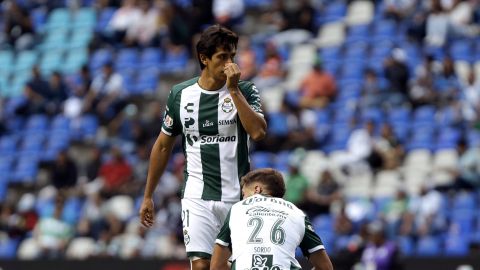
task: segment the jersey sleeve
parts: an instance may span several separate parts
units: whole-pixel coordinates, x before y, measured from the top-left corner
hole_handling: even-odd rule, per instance
[[[231,238],[230,221],[231,209],[228,213],[223,226],[220,231],[215,242],[220,245],[229,247],[231,243]]]
[[[162,125],[162,132],[169,136],[176,136],[181,133],[181,126],[179,118],[177,115],[178,109],[175,107],[177,107],[176,102],[176,96],[177,96],[173,90],[169,92],[169,95],[167,100],[167,104]]]
[[[247,101],[251,108],[256,112],[262,115],[263,115],[263,112],[261,106],[261,101],[258,89],[257,88],[253,83],[249,83],[246,88],[244,94]]]
[[[308,217],[305,216],[305,233],[303,238],[300,244],[300,247],[304,255],[307,256],[312,253],[316,251],[324,249],[324,246],[320,238],[315,232],[311,223],[308,218]]]

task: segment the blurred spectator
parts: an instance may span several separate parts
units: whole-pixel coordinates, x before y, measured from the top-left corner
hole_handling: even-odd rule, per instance
[[[367,165],[372,169],[380,169],[383,165],[383,159],[376,148],[374,142],[375,123],[373,121],[369,120],[361,127],[353,131],[348,139],[346,149],[346,155],[339,156],[337,161],[339,165],[349,173],[359,170],[364,170],[364,166]]]
[[[146,110],[144,110],[144,114],[142,120],[142,127],[145,132],[147,137],[150,140],[155,140],[160,133],[162,127],[157,124],[163,121],[164,112],[163,110],[164,106],[159,101],[153,100],[148,102],[146,106]]]
[[[38,221],[39,217],[35,209],[36,197],[31,193],[25,193],[21,196],[16,208],[16,213],[12,217],[11,221],[15,221],[14,226],[10,228],[10,237],[18,237],[22,240],[30,233],[32,232],[36,225]]]
[[[468,76],[467,81],[462,87],[462,92],[460,97],[461,99],[460,101],[462,105],[462,111],[463,119],[471,123],[475,122],[480,120],[480,80],[477,79],[474,69],[472,68]]]
[[[459,98],[460,86],[460,82],[456,73],[454,67],[453,59],[447,55],[443,60],[442,70],[434,79],[434,87],[438,94],[437,105],[442,106],[448,105]]]
[[[408,92],[409,69],[406,64],[406,55],[404,49],[397,48],[392,50],[392,54],[385,62],[384,70],[385,76],[389,83],[389,88],[391,91],[387,94],[391,96],[388,98],[392,101],[393,105],[398,105],[402,104],[407,96]]]
[[[449,20],[451,33],[449,33],[451,38],[455,38],[474,37],[480,33],[478,26],[472,25],[473,19],[473,6],[475,1],[453,0],[452,6],[449,12]]]
[[[50,88],[49,84],[42,76],[37,65],[32,68],[32,79],[27,82],[25,86],[24,93],[26,99],[24,103],[17,107],[15,112],[20,115],[26,116],[37,113],[41,113],[45,112],[45,106],[49,97],[50,93]]]
[[[243,0],[213,0],[213,13],[215,20],[217,23],[227,27],[227,28],[232,29],[240,23],[242,22],[245,10],[245,5]]]
[[[312,71],[302,80],[300,87],[301,96],[300,105],[303,108],[322,108],[328,105],[336,95],[336,84],[334,78],[330,74],[326,73],[323,69],[322,63],[318,59],[313,67]]]
[[[80,70],[78,75],[76,75],[73,79],[68,82],[69,87],[72,91],[70,96],[65,100],[64,105],[63,111],[65,115],[70,118],[76,118],[80,116],[82,112],[83,100],[87,94],[91,86],[92,80],[90,72],[88,65],[83,65]]]
[[[153,8],[150,1],[146,0],[138,0],[139,12],[139,17],[135,20],[131,19],[132,21],[128,26],[126,34],[126,43],[130,45],[137,45],[145,47],[152,45],[152,41],[158,30],[157,27],[158,27],[159,15],[157,10]]]
[[[426,16],[425,12],[421,11],[418,11],[411,15],[411,19],[406,21],[407,27],[407,37],[418,44],[422,44],[425,39],[426,33]]]
[[[265,46],[265,56],[266,54],[265,62],[261,66],[257,76],[252,80],[260,91],[264,91],[269,88],[281,82],[285,75],[285,72],[283,66],[283,61],[276,47],[271,43],[267,43]]]
[[[62,75],[58,72],[53,72],[50,77],[49,86],[50,91],[47,104],[46,105],[46,110],[48,114],[53,115],[58,114],[63,108],[64,101],[68,98],[69,90],[63,79]]]
[[[137,6],[135,0],[123,0],[120,8],[116,10],[107,26],[107,30],[103,33],[102,33],[104,41],[105,41],[113,45],[123,42],[126,36],[128,29],[143,19],[141,12]]]
[[[354,228],[353,222],[352,221],[349,217],[346,212],[346,202],[342,201],[341,206],[339,213],[335,215],[334,220],[334,230],[337,235],[349,235],[353,232]]]
[[[387,226],[386,231],[387,234],[390,239],[398,235],[399,230],[402,219],[408,209],[409,202],[409,198],[405,190],[399,189],[396,193],[394,198],[387,203],[382,210],[380,208],[380,216],[385,222]]]
[[[309,184],[308,180],[300,171],[300,166],[304,158],[305,152],[304,150],[299,148],[292,153],[289,158],[289,171],[285,179],[286,183],[286,192],[284,198],[298,206],[298,207],[303,209],[305,205],[306,201],[306,194],[308,190]]]
[[[316,144],[315,136],[316,120],[316,116],[314,110],[303,110],[295,106],[288,104],[284,104],[282,109],[287,115],[287,123],[288,131],[286,139],[282,139],[280,135],[276,139],[280,142],[276,145],[277,150],[290,150],[296,148],[300,148],[311,149],[315,148]]]
[[[398,256],[398,251],[396,245],[392,242],[387,240],[386,238],[384,226],[380,221],[376,221],[368,224],[369,242],[363,252],[362,259],[362,264],[366,269],[389,270],[393,270],[400,269],[400,267],[397,256]]]
[[[99,175],[100,168],[102,164],[102,151],[99,147],[94,147],[90,152],[84,168],[88,181],[92,181],[96,179]]]
[[[90,89],[84,101],[84,110],[88,112],[95,112],[103,123],[107,123],[113,119],[123,108],[126,104],[124,97],[124,90],[123,79],[121,75],[114,72],[112,63],[106,63],[102,69],[102,72],[94,78]]]
[[[440,213],[441,208],[443,207],[442,202],[442,195],[432,187],[434,186],[428,182],[421,187],[419,196],[410,199],[407,213],[403,216],[400,229],[400,234],[405,235],[422,236],[435,234],[441,232],[445,225],[445,219]]]
[[[124,158],[122,152],[117,148],[113,147],[111,150],[111,159],[103,164],[100,168],[99,175],[101,177],[103,185],[102,192],[105,196],[109,197],[121,193],[119,194],[129,193],[128,184],[132,177],[132,168]]]
[[[400,166],[403,160],[404,152],[403,146],[394,133],[393,128],[390,124],[386,123],[382,125],[380,132],[380,136],[375,138],[374,147],[378,153],[382,157],[383,169],[387,170],[391,170],[396,168]]]
[[[103,215],[102,208],[104,208],[104,201],[98,192],[93,192],[95,193],[88,194],[85,202],[83,206],[81,211],[79,224],[77,226],[77,234],[84,236],[91,236],[98,240],[103,224]]]
[[[398,21],[401,21],[410,16],[415,9],[416,7],[416,1],[414,0],[385,0],[384,3],[384,12],[386,17],[388,18],[392,18]]]
[[[441,66],[436,65],[434,61],[434,57],[431,55],[427,55],[425,58],[423,63],[417,67],[415,78],[409,91],[409,99],[414,108],[418,107],[423,105],[434,104],[436,98],[436,94],[434,90],[434,78],[439,74],[441,70]]]
[[[308,189],[306,195],[307,199],[306,208],[308,215],[312,217],[321,214],[329,214],[330,210],[331,204],[341,199],[342,194],[340,185],[335,180],[332,174],[328,169],[322,172],[316,186]]]
[[[202,32],[202,28],[206,25],[212,24],[214,22],[213,9],[213,0],[191,0],[190,20],[189,20],[190,24],[189,28],[193,34],[200,33]]]
[[[57,196],[55,200],[55,209],[52,217],[42,217],[36,226],[34,232],[34,236],[41,250],[41,256],[45,258],[59,258],[63,257],[67,244],[70,239],[73,235],[73,228],[66,222],[62,219],[62,215],[64,204],[64,198],[61,196]]]
[[[58,154],[52,166],[51,173],[52,184],[58,189],[62,189],[75,187],[77,180],[78,174],[76,165],[73,161],[69,156],[67,150],[61,150]]]
[[[241,70],[241,75],[240,79],[245,80],[252,80],[255,75],[257,71],[256,68],[256,56],[254,51],[251,46],[251,42],[248,36],[240,36],[238,45],[237,58],[236,62]]]
[[[438,47],[440,47],[444,45],[448,37],[449,21],[448,15],[445,11],[441,4],[442,0],[431,0],[431,7],[428,15],[426,21],[426,35],[425,40],[427,45]]]
[[[383,90],[378,79],[377,75],[373,69],[367,69],[364,74],[364,80],[362,90],[362,95],[359,101],[359,105],[362,109],[369,108],[380,108],[382,104],[386,103],[386,101],[383,97]]]
[[[5,1],[6,11],[4,12],[5,18],[5,23],[4,27],[6,36],[9,44],[19,51],[29,49],[32,45],[34,41],[34,29],[30,15],[28,10],[21,7],[17,1]]]

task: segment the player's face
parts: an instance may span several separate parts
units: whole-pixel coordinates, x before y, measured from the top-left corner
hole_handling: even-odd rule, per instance
[[[228,64],[234,62],[234,58],[236,54],[236,49],[232,47],[229,49],[219,47],[216,51],[212,56],[211,59],[206,58],[206,67],[208,70],[210,75],[216,80],[221,80],[225,81],[227,78],[224,72],[224,66]]]

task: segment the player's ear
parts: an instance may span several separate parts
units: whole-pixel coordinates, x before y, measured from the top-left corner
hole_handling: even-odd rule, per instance
[[[200,54],[199,56],[200,58],[200,60],[204,66],[205,65],[207,64],[207,56],[204,54]]]
[[[261,186],[259,185],[255,185],[254,189],[254,193],[257,194],[261,194],[263,190]]]

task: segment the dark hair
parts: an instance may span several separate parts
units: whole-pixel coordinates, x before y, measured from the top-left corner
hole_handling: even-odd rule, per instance
[[[248,185],[254,183],[259,183],[263,184],[266,191],[270,196],[282,198],[286,192],[285,183],[283,177],[277,170],[270,168],[264,168],[262,169],[257,169],[250,172],[241,178],[241,186]]]
[[[202,71],[206,66],[201,62],[200,54],[205,54],[209,59],[216,52],[217,48],[221,48],[229,50],[233,48],[237,49],[238,39],[238,35],[232,31],[223,26],[217,24],[209,27],[203,32],[196,46],[197,56]]]

